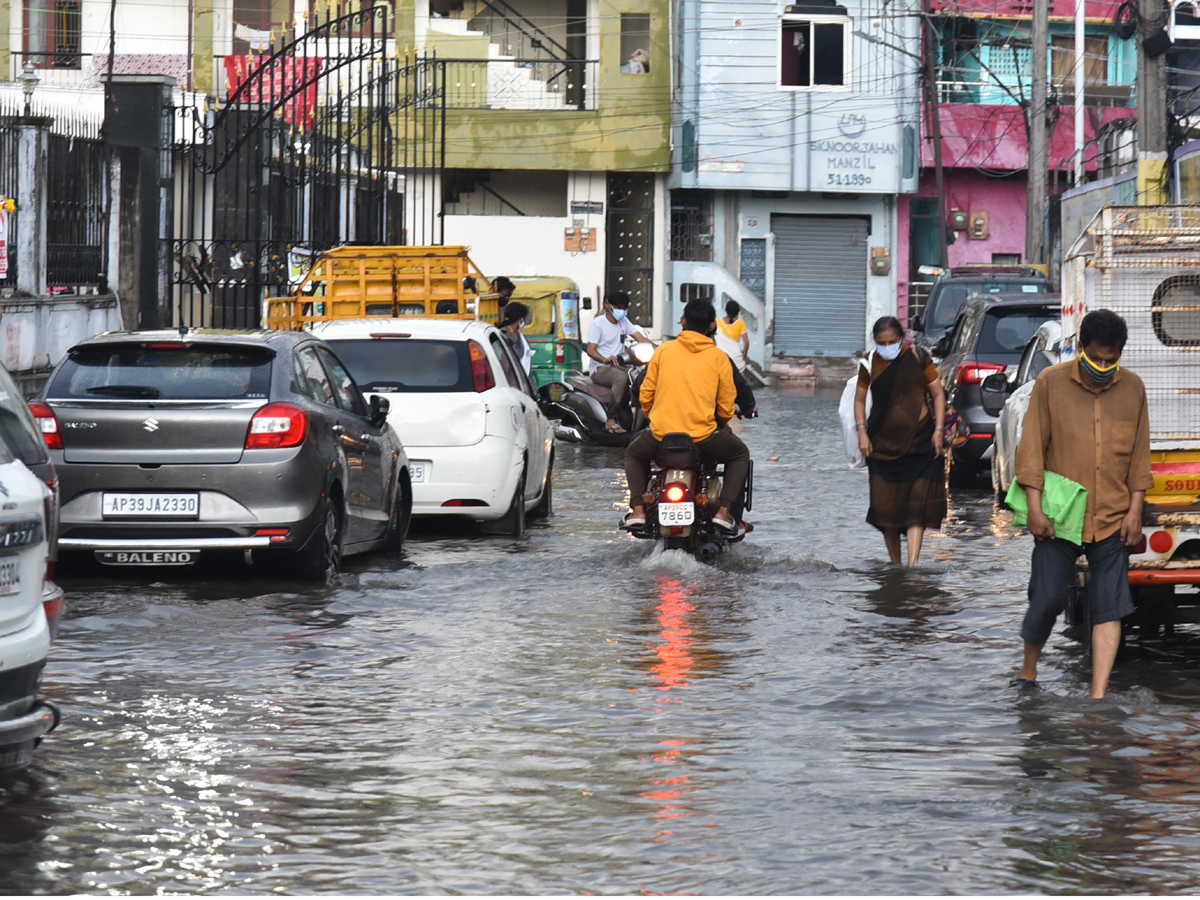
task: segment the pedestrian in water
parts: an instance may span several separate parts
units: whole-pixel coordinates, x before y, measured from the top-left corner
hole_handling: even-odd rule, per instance
[[[1064,610],[1079,554],[1085,554],[1089,565],[1088,596],[1092,624],[1092,698],[1104,698],[1120,641],[1121,619],[1135,610],[1128,582],[1129,551],[1142,539],[1144,493],[1153,486],[1146,390],[1140,377],[1118,364],[1129,333],[1125,321],[1110,309],[1087,313],[1081,322],[1077,342],[1082,351],[1079,357],[1045,369],[1034,384],[1016,458],[1016,480],[1025,490],[1028,502],[1028,529],[1035,539],[1028,593],[1029,607],[1020,632],[1024,642],[1024,664],[1016,683],[1025,688],[1036,684],[1038,659],[1059,613]],[[1054,523],[1044,514],[1042,500],[1048,471],[1081,485],[1087,492],[1081,546],[1056,536]]]
[[[917,564],[925,530],[940,528],[946,513],[944,462],[942,458],[946,401],[938,372],[929,356],[905,341],[903,327],[895,317],[885,316],[875,322],[872,335],[878,349],[859,368],[859,381],[854,405],[859,445],[869,469],[870,504],[866,520],[883,533],[891,561],[901,563],[901,533],[907,534],[908,565]],[[868,390],[873,401],[869,418],[865,412]]]

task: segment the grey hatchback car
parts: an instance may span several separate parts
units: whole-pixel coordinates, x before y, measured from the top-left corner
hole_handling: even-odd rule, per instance
[[[172,331],[106,333],[74,345],[49,378],[40,403],[32,405],[60,481],[59,550],[91,552],[99,562],[111,565],[186,565],[213,551],[242,551],[248,560],[281,560],[305,579],[325,580],[338,571],[343,555],[379,548],[398,552],[407,531],[412,502],[407,458],[399,439],[387,422],[387,399],[374,397],[369,405],[332,349],[305,332]]]

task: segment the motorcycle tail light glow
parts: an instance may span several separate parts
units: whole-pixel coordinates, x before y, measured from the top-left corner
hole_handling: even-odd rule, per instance
[[[675,503],[683,501],[686,495],[686,490],[682,485],[676,484],[668,485],[665,491],[666,499],[670,502]]]

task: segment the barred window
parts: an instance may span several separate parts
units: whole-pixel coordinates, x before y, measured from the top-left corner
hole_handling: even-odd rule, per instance
[[[24,47],[26,56],[38,68],[80,68],[80,0],[30,0],[25,7],[25,24]]]

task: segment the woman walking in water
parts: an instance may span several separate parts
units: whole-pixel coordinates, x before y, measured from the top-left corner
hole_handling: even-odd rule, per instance
[[[903,327],[895,317],[885,316],[874,322],[873,337],[878,349],[860,367],[854,408],[860,449],[867,461],[871,499],[866,521],[883,532],[890,558],[895,563],[901,562],[901,532],[907,533],[908,565],[917,564],[925,529],[939,529],[946,514],[943,447],[946,400],[937,369],[928,356],[904,341]],[[873,408],[868,418],[865,405],[870,390]]]

